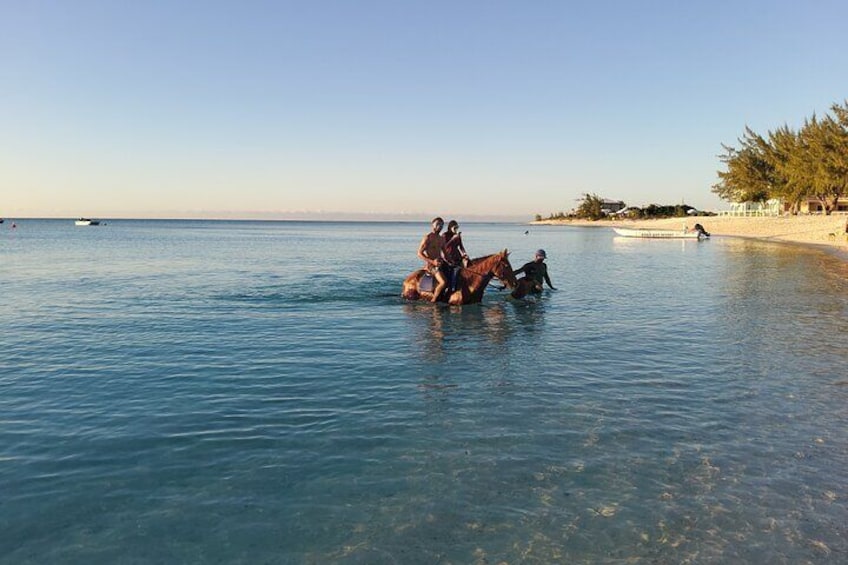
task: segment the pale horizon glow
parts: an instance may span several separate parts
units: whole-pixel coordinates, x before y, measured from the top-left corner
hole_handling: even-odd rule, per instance
[[[213,2],[4,2],[0,12],[0,217],[201,218],[389,218],[526,219],[572,209],[583,192],[623,200],[630,205],[685,203],[707,211],[729,207],[709,191],[716,179],[722,143],[734,145],[746,125],[761,133],[787,123],[793,127],[848,97],[845,26],[848,4],[840,1],[642,2],[387,2]]]

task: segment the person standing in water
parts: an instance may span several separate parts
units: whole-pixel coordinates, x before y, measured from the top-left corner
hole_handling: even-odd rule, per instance
[[[445,221],[440,217],[436,217],[431,222],[431,231],[424,236],[420,243],[417,254],[424,262],[424,268],[429,274],[433,276],[436,282],[436,286],[433,292],[432,302],[436,302],[447,285],[447,280],[442,268],[443,264],[442,253],[445,241],[445,239],[441,233]]]
[[[524,277],[518,281],[518,285],[511,295],[514,298],[522,298],[530,293],[537,294],[541,293],[543,289],[543,282],[547,284],[552,290],[556,290],[551,281],[547,271],[547,266],[544,262],[546,258],[546,253],[542,248],[535,252],[534,260],[527,263],[512,273],[516,275],[523,273]]]

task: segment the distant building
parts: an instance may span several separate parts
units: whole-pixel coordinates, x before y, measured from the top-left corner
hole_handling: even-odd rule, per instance
[[[722,211],[718,215],[737,216],[777,216],[792,212],[792,205],[780,199],[769,199],[765,203],[757,202],[730,203],[730,211]],[[824,208],[819,199],[809,198],[804,200],[799,204],[798,213],[803,214],[824,214]],[[837,200],[837,203],[832,212],[837,213],[848,213],[848,197],[844,197]]]
[[[799,212],[805,214],[820,214],[824,213],[824,207],[818,199],[808,199],[800,203]],[[843,213],[848,213],[848,197],[838,198],[836,205],[832,211],[832,212]]]
[[[601,203],[602,205],[601,211],[607,215],[616,213],[625,208],[625,202],[618,200],[606,199],[602,199]]]
[[[729,216],[778,216],[785,212],[782,200],[778,199],[770,199],[764,203],[760,202],[752,202],[730,203],[730,211],[721,211],[718,215]]]

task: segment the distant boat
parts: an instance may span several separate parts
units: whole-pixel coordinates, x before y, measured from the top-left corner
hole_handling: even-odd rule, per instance
[[[2,218],[0,218],[0,224],[4,223],[4,219]]]
[[[648,229],[613,228],[616,233],[622,237],[639,238],[672,239],[699,239],[704,237],[700,231],[674,230]]]
[[[94,220],[86,218],[80,218],[75,221],[75,226],[96,226],[100,224],[100,220]]]

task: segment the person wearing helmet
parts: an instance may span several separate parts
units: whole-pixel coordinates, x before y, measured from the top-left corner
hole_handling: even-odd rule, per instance
[[[542,248],[535,252],[534,260],[525,264],[519,269],[515,270],[513,274],[517,275],[523,273],[524,277],[518,281],[518,285],[511,294],[513,298],[522,298],[530,293],[537,294],[542,292],[543,288],[543,282],[547,284],[552,290],[556,290],[551,281],[547,271],[547,266],[544,262],[546,258],[546,253]]]

